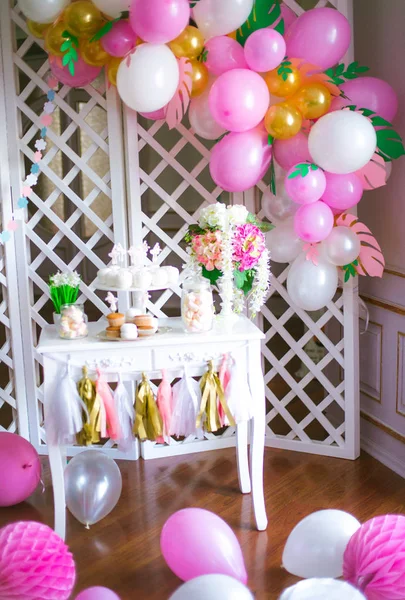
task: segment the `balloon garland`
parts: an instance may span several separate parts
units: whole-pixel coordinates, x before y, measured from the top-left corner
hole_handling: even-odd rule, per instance
[[[382,276],[385,264],[381,249],[369,230],[347,211],[359,202],[364,191],[385,185],[391,162],[405,154],[401,138],[391,124],[398,107],[397,95],[389,84],[379,79],[362,75],[369,69],[354,62],[348,65],[341,62],[350,45],[351,33],[348,20],[334,8],[313,8],[297,18],[289,8],[277,0],[129,0],[19,0],[32,34],[44,39],[53,74],[65,85],[85,86],[96,78],[104,66],[110,84],[115,85],[122,100],[131,108],[150,119],[165,119],[170,129],[179,124],[187,112],[196,136],[216,141],[210,160],[210,172],[215,183],[228,192],[242,192],[258,184],[267,171],[270,179],[269,190],[263,196],[262,211],[275,226],[267,238],[274,262],[293,262],[286,283],[292,302],[300,309],[315,310],[323,308],[335,296],[340,274],[345,281],[357,275]]]

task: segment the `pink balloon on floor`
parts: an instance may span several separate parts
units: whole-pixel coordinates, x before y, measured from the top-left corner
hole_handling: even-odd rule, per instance
[[[298,210],[294,218],[294,225],[295,231],[299,238],[308,243],[317,243],[326,239],[332,230],[334,222],[334,217],[331,208],[321,201],[301,206]]]
[[[322,198],[325,203],[332,208],[342,212],[358,204],[363,194],[363,186],[361,180],[355,173],[344,174],[338,175],[340,174],[325,173],[326,181],[326,188]]]
[[[235,40],[227,36],[219,36],[211,39],[206,42],[205,49],[207,52],[207,59],[205,63],[208,70],[214,75],[219,76],[230,70],[247,68],[247,65],[243,47]]]
[[[101,71],[101,67],[94,67],[89,65],[79,56],[78,60],[75,64],[75,71],[74,75],[71,75],[67,66],[63,66],[61,57],[49,55],[49,59],[50,67],[53,74],[62,84],[75,88],[79,88],[84,87],[94,81]]]
[[[288,172],[285,179],[285,189],[290,198],[295,202],[299,204],[309,204],[318,201],[322,196],[326,187],[326,180],[324,172],[318,168],[313,171],[310,167],[308,173],[304,176],[296,175],[297,169],[300,165],[294,165]]]
[[[210,173],[215,183],[225,191],[234,192],[246,191],[258,183],[263,177],[270,165],[272,151],[268,143],[268,135],[261,126],[249,131],[240,133],[229,133],[213,147],[210,162]]]
[[[124,20],[121,20],[114,23],[111,30],[101,38],[101,45],[106,52],[112,56],[117,57],[123,57],[131,51],[136,46],[136,35],[128,22]]]
[[[34,492],[40,480],[41,474],[41,466],[38,454],[32,444],[17,434],[6,432],[0,432],[0,507],[12,506],[24,501]]]
[[[260,75],[247,69],[236,69],[222,74],[214,83],[209,94],[209,103],[211,112],[217,123],[227,130],[237,132],[242,132],[250,130],[257,126],[263,119],[268,109],[270,101],[270,95],[266,84]]]
[[[187,508],[174,513],[166,522],[162,530],[160,543],[163,556],[170,569],[183,581],[188,581],[201,575],[218,574],[228,575],[246,584],[247,580],[247,575],[242,552],[240,545],[234,533],[227,523],[215,514],[206,510],[198,508]]]
[[[299,132],[297,135],[285,140],[275,140],[273,145],[274,149],[274,156],[276,161],[283,169],[287,171],[296,164],[306,162],[312,162],[308,147],[308,137],[303,132]]]
[[[95,586],[82,591],[78,596],[76,596],[75,600],[120,600],[120,597],[116,593],[109,589],[104,587]]]
[[[268,28],[264,28],[256,31],[251,34],[246,41],[244,51],[247,64],[249,68],[257,72],[263,73],[274,69],[280,65],[286,53],[286,45],[283,36],[273,29]]]
[[[350,25],[346,17],[336,9],[324,7],[325,8],[315,8],[303,13],[291,26],[285,36],[288,56],[303,59],[310,63],[325,69],[332,67],[342,59],[349,47],[351,38],[351,30]]]
[[[165,119],[166,114],[165,113],[165,107],[158,110],[148,113],[139,113],[141,116],[150,120],[161,120]]]
[[[139,37],[146,42],[157,44],[165,44],[176,39],[189,23],[191,10],[188,0],[146,0],[133,0],[130,9],[130,23],[132,28]]]
[[[405,515],[384,515],[372,519],[363,524],[355,533],[348,543],[344,556],[343,578],[364,593],[368,600],[403,600],[405,596]]]
[[[49,527],[41,523],[26,521],[13,523],[0,530],[0,598],[24,600],[69,600],[74,587],[76,576],[76,570],[73,557],[68,547],[60,537]]]
[[[331,111],[340,109],[346,106],[354,104],[359,108],[367,108],[373,111],[380,116],[390,122],[394,119],[398,109],[398,98],[397,94],[390,84],[378,78],[372,77],[361,77],[359,78],[346,82],[339,87],[350,100],[340,97],[336,98],[332,101],[331,107]]]

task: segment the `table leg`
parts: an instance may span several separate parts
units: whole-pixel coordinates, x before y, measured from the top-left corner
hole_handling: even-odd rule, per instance
[[[49,446],[48,448],[54,498],[54,530],[64,541],[66,536],[66,503],[65,496],[64,473],[65,463],[66,459],[61,448],[57,446]]]
[[[244,422],[237,425],[236,429],[237,445],[237,463],[239,484],[240,490],[243,494],[247,494],[251,492],[251,485],[249,469],[248,454],[248,422]]]
[[[250,462],[252,486],[252,492],[254,511],[257,529],[263,532],[267,527],[268,523],[265,506],[263,483],[263,468],[265,437],[265,392],[263,375],[261,367],[261,352],[260,343],[254,343],[249,349],[249,380],[252,396],[255,403],[254,410],[254,415],[251,421],[251,435]]]

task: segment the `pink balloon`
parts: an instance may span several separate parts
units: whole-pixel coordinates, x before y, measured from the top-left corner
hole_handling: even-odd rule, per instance
[[[39,457],[35,448],[26,440],[19,435],[7,432],[0,432],[0,507],[12,506],[24,501],[34,492],[40,480],[41,474],[41,466]]]
[[[205,63],[208,70],[213,74],[218,76],[230,70],[247,68],[244,51],[243,47],[235,40],[227,36],[219,36],[211,39],[206,42],[205,48],[207,52],[207,59]]]
[[[49,61],[52,73],[62,84],[75,88],[84,87],[94,81],[101,71],[101,67],[95,67],[88,65],[79,55],[77,63],[75,61],[75,74],[72,76],[69,71],[67,66],[63,66],[62,63],[61,57],[49,55]]]
[[[355,586],[370,600],[402,600],[405,596],[405,515],[385,515],[373,518],[362,525],[351,538],[346,548],[344,555],[343,573],[344,579]]]
[[[312,162],[308,147],[308,137],[302,132],[300,132],[296,135],[286,140],[274,140],[274,156],[276,161],[283,169],[287,171],[296,164],[304,162]]]
[[[0,598],[26,600],[31,599],[68,600],[74,587],[76,576],[76,570],[73,557],[68,547],[60,537],[49,527],[41,523],[29,521],[24,522],[20,521],[8,525],[0,530]]]
[[[132,28],[128,22],[124,20],[121,20],[114,23],[111,30],[101,38],[101,44],[105,51],[112,56],[117,57],[123,57],[131,51],[136,46],[136,36]]]
[[[294,11],[289,7],[286,4],[282,3],[280,7],[281,9],[281,15],[284,21],[285,33],[287,33],[287,32],[291,26],[297,19],[298,18]]]
[[[328,8],[315,8],[304,13],[292,24],[285,37],[287,46],[287,56],[304,59],[308,62],[324,69],[332,67],[343,58],[350,45],[351,35],[350,25],[345,16],[336,9]]]
[[[269,107],[270,95],[266,84],[260,75],[247,69],[236,69],[227,72],[220,76],[214,83],[210,91],[209,100],[210,109],[214,118],[224,129],[236,132],[247,131],[257,126],[263,119]]]
[[[162,108],[152,112],[146,113],[139,113],[141,116],[150,120],[161,120],[165,119],[166,116],[165,111],[165,107]]]
[[[249,131],[240,133],[230,133],[215,145],[211,153],[210,166],[210,173],[215,183],[225,191],[234,192],[240,192],[245,191],[256,185],[263,177],[270,165],[272,151],[269,145],[267,132],[261,126]]]
[[[304,241],[310,243],[316,243],[326,239],[332,230],[334,222],[334,217],[331,208],[321,201],[318,201],[313,203],[304,205],[299,208],[294,218],[294,228],[298,237]]]
[[[146,0],[133,0],[130,9],[130,23],[132,28],[139,37],[146,42],[160,44],[165,44],[176,38],[185,28],[189,24],[190,16],[190,6],[188,0]]]
[[[288,195],[293,201],[299,204],[309,204],[318,201],[322,196],[326,187],[326,180],[324,172],[319,167],[315,170],[310,169],[306,176],[297,175],[293,177],[291,177],[297,170],[298,165],[294,165],[288,172],[285,179],[285,188]]]
[[[358,204],[363,194],[363,186],[361,180],[355,173],[343,174],[339,174],[325,173],[326,181],[326,188],[324,193],[322,199],[328,206],[341,212],[350,208]]]
[[[346,106],[354,104],[359,108],[367,108],[373,111],[383,118],[391,122],[394,118],[398,109],[398,97],[394,89],[386,81],[373,77],[360,77],[360,78],[348,81],[339,87],[350,100],[340,97],[334,99],[331,105],[331,111],[341,109]]]
[[[95,586],[82,591],[76,598],[75,600],[120,600],[119,596],[111,590],[105,587]]]
[[[257,72],[266,72],[274,69],[280,65],[286,53],[286,44],[282,35],[270,28],[263,28],[252,33],[247,39],[244,50],[246,62],[249,68]]]
[[[162,530],[160,543],[163,556],[170,569],[183,581],[188,581],[196,577],[211,574],[219,574],[228,575],[246,584],[247,580],[247,574],[241,549],[238,540],[229,525],[214,513],[200,508],[187,508],[174,513],[166,522]]]

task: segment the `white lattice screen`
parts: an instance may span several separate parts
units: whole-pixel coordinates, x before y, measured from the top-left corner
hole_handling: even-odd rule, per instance
[[[124,109],[122,124],[120,105],[114,89],[106,90],[103,80],[83,90],[73,91],[64,86],[56,96],[57,110],[39,185],[35,188],[25,230],[20,229],[15,239],[18,279],[12,278],[19,296],[23,344],[25,380],[27,388],[31,439],[38,446],[43,445],[40,357],[34,351],[39,330],[53,317],[46,291],[46,277],[56,269],[75,268],[83,275],[82,298],[92,321],[105,314],[104,295],[94,291],[92,285],[97,269],[104,265],[113,240],[122,244],[160,241],[165,250],[160,257],[161,263],[181,265],[186,256],[183,241],[185,231],[202,205],[218,200],[244,202],[253,208],[260,208],[260,197],[267,185],[263,181],[257,190],[229,198],[211,180],[208,167],[210,144],[195,137],[186,122],[171,132],[162,122],[152,123]],[[268,445],[352,458],[357,455],[358,400],[356,374],[357,348],[356,292],[349,287],[316,318],[292,307],[285,289],[286,269],[275,272],[271,294],[260,320],[266,334],[263,355],[268,403]],[[10,9],[5,1],[0,8],[9,149],[12,196],[15,204],[19,195],[25,159],[29,165],[33,157],[33,143],[37,136],[40,114],[47,89],[45,81],[48,66],[41,42],[30,37],[17,8]],[[180,289],[176,287],[171,290],[154,293],[148,306],[158,316],[178,314]],[[315,6],[334,5],[326,2],[285,0],[298,13]],[[180,447],[155,450],[150,444],[143,449],[147,456],[188,450],[192,446],[183,442]],[[219,438],[207,440],[208,447],[231,443],[232,432],[228,430]],[[347,14],[351,0],[335,0],[335,5]],[[129,301],[123,293],[122,302]]]

